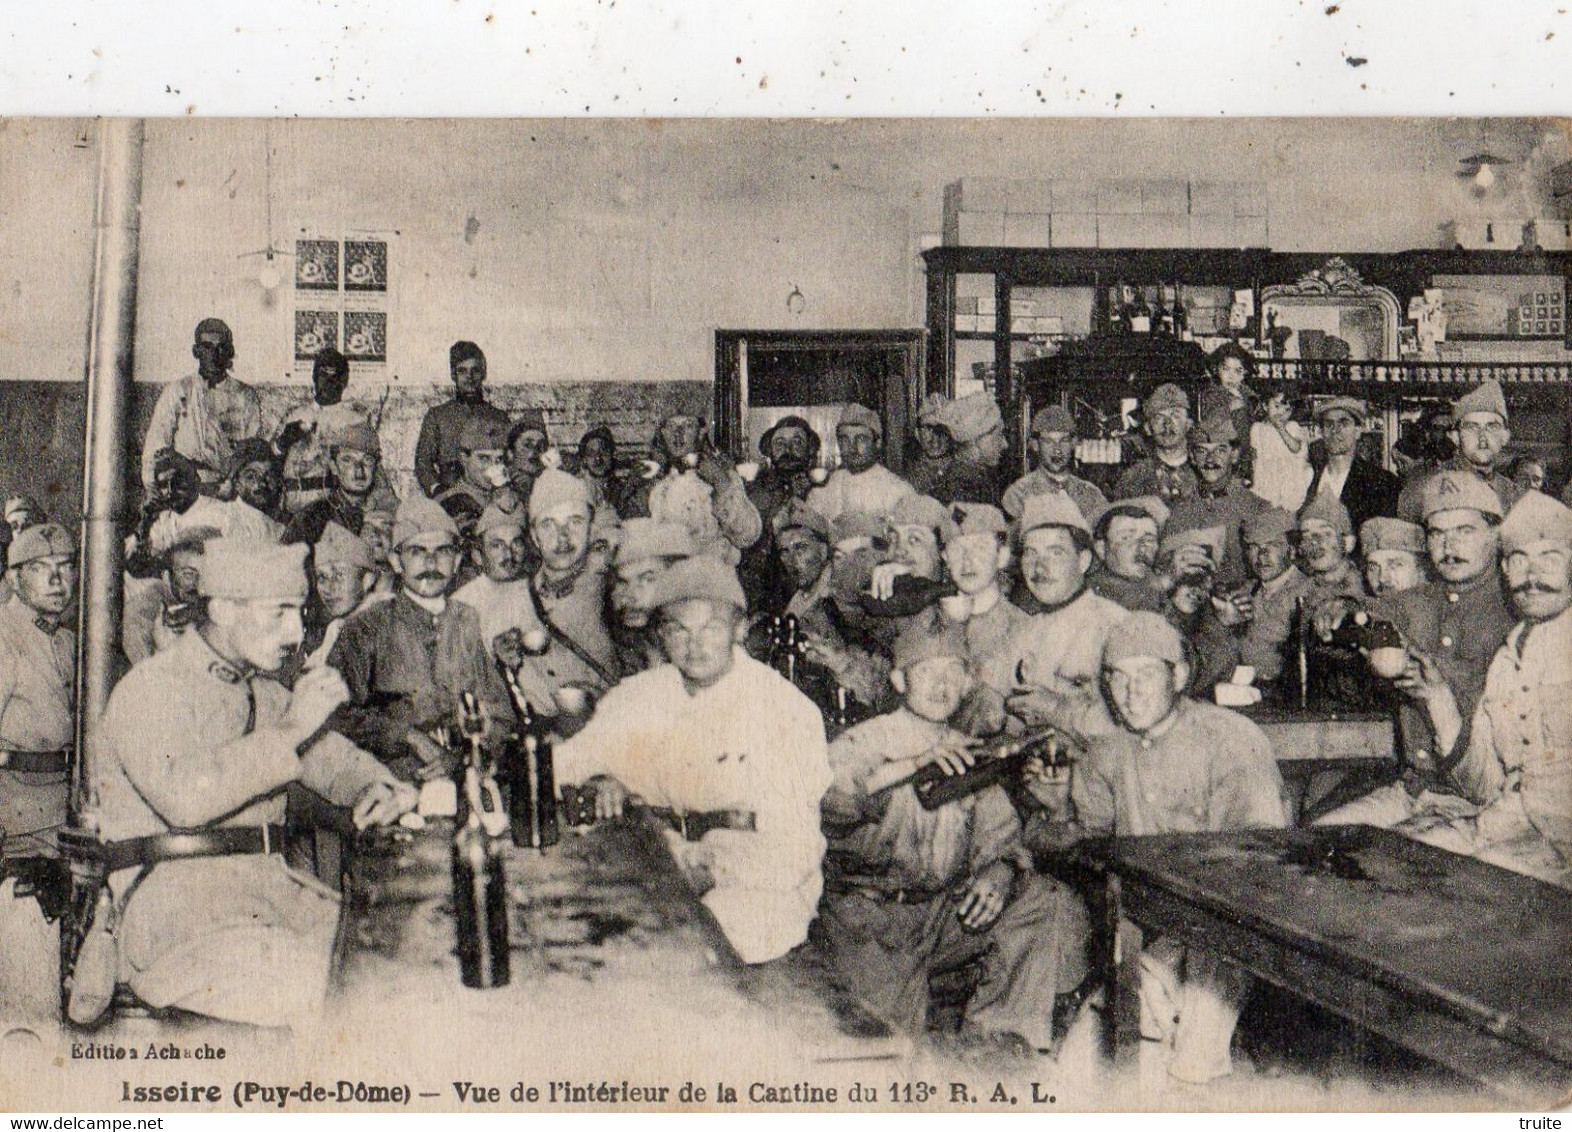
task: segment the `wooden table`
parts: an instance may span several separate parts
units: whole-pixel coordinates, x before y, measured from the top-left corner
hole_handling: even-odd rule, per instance
[[[1314,709],[1300,710],[1261,705],[1236,710],[1260,726],[1269,739],[1285,783],[1291,790],[1295,821],[1300,824],[1374,786],[1391,773],[1396,764],[1396,734],[1392,714],[1381,712],[1332,712]]]
[[[527,1081],[531,1074],[580,1072],[619,1079],[647,1062],[667,1081],[689,1053],[696,1066],[726,1064],[727,1042],[763,1041],[762,1061],[778,1054],[802,1062],[886,1060],[905,1055],[911,1044],[868,1013],[803,949],[771,964],[741,965],[713,917],[687,887],[656,828],[631,818],[565,834],[559,844],[541,853],[504,844],[510,907],[511,983],[502,989],[474,990],[462,987],[456,954],[449,858],[451,822],[436,822],[418,834],[364,839],[350,856],[337,957],[337,986],[330,1016],[340,1023],[346,1041],[380,1049],[380,1062],[417,1060],[438,1082],[494,1064]],[[440,1019],[441,1050],[401,1033],[405,1018]]]
[[[1332,1011],[1522,1106],[1566,1097],[1572,1080],[1572,892],[1368,826],[1109,839],[1084,845],[1081,857],[1106,880],[1097,946],[1111,1007],[1105,1014],[1105,1051],[1118,1062],[1130,1058],[1138,1035],[1139,953],[1121,919],[1225,954],[1256,976]]]

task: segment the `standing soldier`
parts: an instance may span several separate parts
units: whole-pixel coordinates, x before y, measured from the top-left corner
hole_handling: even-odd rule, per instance
[[[710,445],[702,420],[693,414],[675,413],[662,420],[655,437],[654,453],[665,469],[657,479],[645,482],[629,498],[623,514],[648,516],[662,522],[676,523],[688,530],[700,552],[734,565],[740,561],[741,552],[754,545],[762,533],[762,521],[736,468]]]
[[[461,535],[467,538],[472,533],[477,517],[493,499],[518,498],[508,484],[508,470],[505,460],[507,425],[501,422],[483,417],[474,417],[464,423],[460,432],[458,444],[461,473],[457,481],[434,497],[457,522]]]
[[[328,470],[331,444],[334,437],[352,425],[372,425],[370,409],[357,402],[344,402],[343,397],[349,381],[349,362],[339,351],[329,348],[319,352],[312,365],[313,397],[286,415],[274,445],[281,456],[285,508],[292,515],[327,495],[329,489]],[[392,490],[378,471],[378,488],[388,492]]]
[[[1000,467],[1008,446],[1003,419],[997,402],[990,392],[978,392],[960,398],[943,407],[934,420],[945,428],[955,444],[955,451],[931,493],[943,503],[968,502],[996,506],[1001,492]]]
[[[1026,496],[1038,494],[1065,494],[1074,503],[1088,524],[1096,524],[1108,503],[1104,494],[1095,484],[1071,474],[1069,470],[1074,455],[1076,435],[1074,418],[1068,410],[1058,405],[1050,405],[1034,414],[1031,423],[1031,437],[1028,443],[1028,453],[1036,462],[1035,470],[1011,484],[1002,497],[1002,509],[1013,519],[1019,519]]]
[[[466,423],[475,418],[498,423],[505,431],[508,427],[508,413],[487,401],[484,389],[487,373],[486,358],[479,346],[470,341],[456,341],[450,349],[450,373],[456,390],[453,398],[429,410],[423,419],[415,450],[415,474],[422,491],[428,496],[434,497],[457,480],[461,473],[459,441]]]
[[[143,443],[141,469],[143,486],[150,491],[155,479],[155,460],[161,451],[169,447],[193,463],[205,490],[212,491],[227,466],[235,443],[262,435],[261,403],[255,389],[229,374],[235,355],[232,332],[223,320],[207,317],[196,325],[192,353],[199,363],[197,372],[167,384],[159,394]]]
[[[832,472],[826,483],[810,492],[807,502],[832,523],[844,514],[859,513],[882,520],[899,501],[914,492],[910,484],[882,464],[883,424],[879,414],[863,405],[854,403],[843,409],[835,431],[841,467]]]
[[[1359,536],[1365,581],[1368,592],[1375,596],[1399,593],[1416,587],[1428,580],[1425,530],[1416,524],[1395,518],[1377,517],[1366,521],[1360,529]]]
[[[313,879],[287,868],[282,857],[286,785],[298,781],[336,805],[352,807],[356,827],[390,822],[414,806],[415,791],[398,783],[374,759],[322,725],[347,694],[338,673],[324,667],[308,671],[290,694],[273,677],[302,641],[301,610],[307,595],[303,548],[220,538],[209,545],[201,586],[209,604],[202,628],[134,668],[113,691],[102,722],[102,765],[94,769],[100,833],[106,843],[120,963],[134,992],[146,1002],[255,1026],[300,1028],[320,1011],[327,984],[338,913],[337,898]]]
[[[1488,485],[1497,495],[1503,516],[1522,493],[1523,489],[1501,472],[1503,450],[1511,442],[1507,405],[1499,383],[1487,381],[1454,402],[1451,429],[1447,434],[1456,452],[1441,468],[1472,475]],[[1396,507],[1398,516],[1412,521],[1422,516],[1425,487],[1438,471],[1426,476],[1411,476],[1403,488]]]

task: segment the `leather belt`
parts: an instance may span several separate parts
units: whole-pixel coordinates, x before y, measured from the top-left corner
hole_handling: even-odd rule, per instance
[[[140,866],[145,867],[168,861],[236,855],[283,853],[285,826],[283,825],[222,827],[216,829],[157,835],[105,843],[102,848],[108,871],[112,873],[123,869]]]
[[[826,876],[825,887],[831,894],[844,895],[853,894],[886,903],[901,905],[920,905],[929,903],[946,895],[947,889],[931,889],[888,887],[873,879],[864,880],[853,878]]]
[[[756,832],[756,816],[754,812],[738,810],[684,811],[669,808],[644,806],[639,808],[643,813],[680,834],[685,840],[697,842],[708,832],[718,829],[747,832]]]
[[[70,751],[29,752],[0,750],[0,768],[16,772],[35,773],[63,773],[67,771]]]

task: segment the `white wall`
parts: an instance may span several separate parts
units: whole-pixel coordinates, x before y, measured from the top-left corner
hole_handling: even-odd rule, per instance
[[[348,228],[394,229],[390,372],[402,383],[444,382],[448,344],[471,337],[487,348],[494,382],[709,380],[715,328],[880,328],[923,324],[920,238],[939,231],[942,185],[961,176],[1251,178],[1268,182],[1272,246],[1280,250],[1396,250],[1437,245],[1440,225],[1458,214],[1548,215],[1540,184],[1548,165],[1567,156],[1561,132],[1546,122],[1135,120],[766,122],[762,121],[350,122],[168,119],[147,123],[137,351],[137,378],[161,382],[191,369],[190,330],[207,313],[224,317],[237,332],[237,373],[265,382],[290,379],[291,302],[287,285],[270,295],[257,282],[258,258],[239,258],[267,244],[264,154],[272,147],[273,240],[287,247],[300,227],[328,234]],[[77,145],[86,122],[0,121],[0,378],[80,380],[86,331],[95,153]],[[1455,174],[1458,159],[1483,147],[1532,159],[1507,169],[1490,197],[1477,200]],[[784,305],[793,285],[807,298],[800,316]]]

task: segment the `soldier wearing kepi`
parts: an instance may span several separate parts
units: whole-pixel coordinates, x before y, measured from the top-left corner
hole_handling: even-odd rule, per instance
[[[447,773],[450,756],[439,738],[454,719],[460,692],[473,691],[490,710],[494,723],[509,717],[506,696],[480,636],[479,617],[471,606],[449,599],[460,555],[454,521],[440,506],[421,495],[402,503],[394,532],[393,562],[400,579],[400,591],[390,599],[362,607],[345,622],[327,662],[342,673],[350,694],[333,716],[333,726],[378,757],[404,779],[426,779]]]
[[[1393,594],[1412,589],[1428,580],[1427,564],[1428,560],[1424,529],[1416,524],[1393,518],[1377,517],[1366,521],[1359,531],[1359,541],[1367,591],[1376,597]]]
[[[826,484],[810,491],[807,502],[832,523],[844,514],[857,512],[881,519],[902,499],[915,493],[911,485],[880,462],[884,425],[879,414],[861,404],[850,404],[843,410],[835,431],[841,466],[832,472]]]
[[[157,399],[144,440],[141,467],[143,487],[150,491],[155,479],[155,458],[168,447],[193,463],[206,490],[215,487],[237,443],[262,434],[261,403],[255,389],[229,374],[235,357],[233,335],[227,324],[218,318],[204,318],[195,328],[192,353],[198,362],[198,371],[165,385]]]
[[[314,544],[330,521],[359,536],[363,532],[366,513],[374,507],[398,506],[390,487],[379,490],[377,485],[381,461],[380,441],[375,430],[366,422],[352,422],[329,437],[326,495],[294,515],[282,536],[282,541]]]
[[[134,668],[115,689],[102,720],[103,762],[94,769],[100,832],[109,854],[121,973],[144,1001],[258,1026],[299,1028],[319,1012],[326,989],[339,905],[333,893],[286,866],[281,855],[286,784],[298,781],[336,805],[351,807],[357,827],[390,822],[412,807],[416,798],[368,754],[321,726],[347,693],[338,673],[324,667],[304,674],[292,694],[271,678],[302,640],[300,612],[307,595],[303,548],[221,539],[209,545],[202,583],[209,610],[202,629]],[[185,831],[180,843],[165,840],[174,831]],[[189,853],[192,840],[208,855]]]
[[[9,585],[16,596],[0,605],[0,834],[4,860],[57,857],[55,834],[67,821],[69,787],[67,765],[74,732],[74,634],[60,623],[76,593],[76,542],[60,524],[46,523],[21,530],[10,549]],[[14,1021],[54,1022],[57,1018],[59,928],[46,922],[36,901],[14,897],[14,883],[0,866],[0,1025]]]
[[[1067,494],[1056,493],[1027,496],[1017,527],[1020,571],[1039,608],[1016,635],[1010,647],[1016,658],[1014,676],[1019,684],[1007,702],[1007,711],[1031,727],[1054,726],[1075,740],[1107,730],[1110,724],[1099,688],[1100,663],[1107,632],[1127,615],[1126,609],[1090,590],[1086,578],[1092,562],[1091,533],[1082,514]]]
[[[1524,491],[1501,471],[1503,452],[1511,437],[1505,396],[1498,382],[1488,381],[1456,400],[1453,407],[1452,427],[1448,434],[1456,453],[1441,469],[1469,474],[1488,485],[1497,495],[1503,516]],[[1437,472],[1425,477],[1411,477],[1402,490],[1397,505],[1397,516],[1411,520],[1421,518],[1425,487]]]
[[[1130,610],[1160,611],[1165,603],[1165,596],[1154,575],[1154,568],[1163,530],[1170,515],[1169,509],[1157,496],[1142,496],[1117,501],[1107,507],[1095,522],[1093,547],[1099,561],[1089,578],[1089,585],[1094,592]]]
[[[1437,579],[1408,590],[1362,603],[1372,617],[1394,623],[1411,655],[1427,656],[1448,684],[1463,718],[1471,718],[1482,694],[1489,665],[1514,624],[1497,567],[1501,513],[1499,499],[1484,481],[1470,473],[1447,470],[1430,477],[1425,486],[1423,505],[1430,560]],[[1401,761],[1398,780],[1320,818],[1324,824],[1364,824],[1387,827],[1416,818],[1444,819],[1472,811],[1472,803],[1460,795],[1448,772],[1426,709],[1405,686],[1398,685],[1405,696],[1398,709],[1398,733]],[[1324,603],[1316,612],[1316,629],[1325,636],[1358,608],[1352,601]]]
[[[1449,850],[1467,854],[1572,889],[1572,675],[1566,662],[1572,654],[1572,510],[1532,490],[1516,503],[1501,526],[1502,567],[1519,621],[1491,662],[1482,696],[1472,715],[1463,715],[1449,685],[1423,657],[1399,684],[1424,702],[1436,736],[1436,749],[1450,766],[1453,779],[1479,811],[1436,824],[1411,821],[1396,828]]]
[[[466,423],[473,419],[488,420],[508,429],[508,413],[487,401],[484,389],[487,373],[486,355],[473,341],[454,342],[449,351],[450,370],[456,396],[428,411],[422,422],[415,453],[415,474],[422,490],[432,498],[456,481],[461,473],[459,439]]]
[[[1174,503],[1169,527],[1175,529],[1222,525],[1225,529],[1223,555],[1217,566],[1218,581],[1236,586],[1246,578],[1239,535],[1240,522],[1269,508],[1269,504],[1249,490],[1236,473],[1239,451],[1233,423],[1226,413],[1212,413],[1189,432],[1189,454],[1198,482],[1195,498]]]
[[[1109,632],[1102,660],[1103,681],[1119,729],[1094,739],[1071,773],[1070,801],[1074,818],[1065,826],[1044,828],[1045,839],[1062,844],[1087,836],[1206,832],[1286,826],[1281,780],[1268,739],[1256,725],[1232,710],[1186,698],[1182,693],[1189,677],[1178,633],[1159,614],[1135,613]],[[1169,1076],[1199,1084],[1231,1072],[1230,1038],[1249,987],[1249,977],[1216,954],[1163,937],[1146,947],[1141,957],[1141,1035],[1157,1044]]]
[[[1070,473],[1069,468],[1074,455],[1076,436],[1075,420],[1068,410],[1058,405],[1052,405],[1036,412],[1032,419],[1027,452],[1037,461],[1036,469],[1012,483],[1005,491],[1001,501],[1002,510],[1013,519],[1019,519],[1026,497],[1038,494],[1065,494],[1075,504],[1088,524],[1096,524],[1108,501],[1099,487]]]
[[[829,754],[834,780],[822,803],[824,823],[831,839],[825,862],[825,892],[813,937],[856,995],[893,1023],[914,1034],[923,1032],[931,975],[981,958],[983,979],[966,1006],[964,1033],[1031,1050],[1051,1047],[1055,995],[1075,988],[1086,974],[1086,918],[1077,896],[1035,872],[1021,844],[1021,822],[1003,788],[993,785],[932,810],[923,808],[911,783],[894,785],[929,763],[960,771],[972,761],[967,736],[950,725],[971,686],[963,635],[953,626],[934,632],[908,631],[896,642],[892,679],[904,706],[854,727],[832,743]]]
[[[456,482],[434,497],[455,519],[462,535],[469,536],[481,512],[494,500],[516,497],[508,482],[509,474],[505,459],[507,423],[486,417],[471,417],[461,428],[458,445],[461,474]]]
[[[15,597],[0,607],[0,824],[5,857],[54,855],[53,833],[65,823],[67,803],[66,750],[73,744],[75,635],[60,623],[76,595],[76,541],[60,524],[48,523],[25,529],[10,547],[8,574]]]
[[[1145,429],[1153,443],[1153,454],[1135,462],[1121,475],[1113,494],[1115,499],[1155,495],[1171,508],[1177,502],[1196,497],[1200,484],[1189,460],[1188,439],[1192,421],[1188,398],[1179,386],[1168,383],[1158,387],[1142,401],[1141,410]]]
[[[619,668],[628,675],[647,670],[665,662],[655,624],[656,610],[653,603],[659,580],[677,562],[693,556],[696,551],[686,530],[674,524],[662,524],[649,519],[630,519],[623,527],[622,537],[616,549],[614,567],[617,578],[610,595],[615,618],[612,633],[618,648]]]
[[[667,839],[678,863],[744,963],[755,964],[777,959],[805,940],[822,888],[820,866],[825,844],[819,825],[819,804],[830,781],[822,719],[812,703],[770,668],[748,657],[739,645],[745,626],[744,596],[733,569],[709,556],[699,556],[674,564],[655,586],[660,639],[670,662],[628,678],[606,694],[586,728],[555,749],[558,781],[594,785],[600,815],[620,815],[631,794],[651,805],[686,813],[728,812],[736,819],[691,841],[674,832]]]

